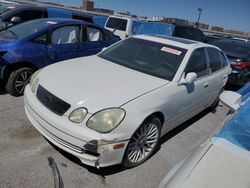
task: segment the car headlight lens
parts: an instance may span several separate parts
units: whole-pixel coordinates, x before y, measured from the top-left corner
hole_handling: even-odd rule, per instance
[[[31,91],[34,93],[37,87],[39,79],[37,77],[38,73],[42,70],[39,70],[34,73],[33,74],[31,77],[30,83],[31,87]]]
[[[97,131],[98,132],[103,133],[107,133],[114,129],[115,128],[121,123],[124,118],[126,113],[125,112],[123,109],[119,108],[109,108],[111,109],[106,109],[98,112],[95,114],[89,119],[86,126]]]
[[[83,121],[87,114],[87,109],[85,108],[79,108],[77,109],[72,112],[71,113],[69,116],[69,120],[75,123],[79,123]]]

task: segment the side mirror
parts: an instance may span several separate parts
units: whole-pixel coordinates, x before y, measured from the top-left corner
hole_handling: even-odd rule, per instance
[[[21,18],[19,17],[12,17],[11,19],[11,23],[16,24],[20,23],[21,22]]]
[[[219,98],[222,103],[234,111],[235,111],[240,107],[241,99],[241,95],[238,93],[231,91],[224,91],[220,94]]]
[[[187,74],[185,78],[184,77],[181,79],[180,84],[184,84],[184,85],[188,84],[192,84],[197,78],[197,74],[193,72],[191,72]]]
[[[103,47],[105,48],[102,48],[101,52],[105,51],[107,48],[108,47]]]

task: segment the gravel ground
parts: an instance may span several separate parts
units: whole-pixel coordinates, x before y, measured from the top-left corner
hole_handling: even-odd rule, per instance
[[[0,99],[0,188],[15,187],[22,187],[26,188],[33,187],[54,187],[54,178],[52,169],[47,158],[51,157],[55,162],[63,180],[64,187],[70,188],[81,187],[81,188],[102,187],[118,188],[121,187],[152,188],[158,186],[161,180],[176,163],[189,155],[217,129],[226,117],[227,109],[220,105],[217,108],[216,112],[203,112],[175,129],[161,139],[161,144],[159,150],[148,160],[143,164],[132,169],[124,169],[119,165],[98,170],[81,164],[79,160],[51,145],[33,128],[26,117],[23,106],[23,97],[15,98],[7,94],[1,94]]]

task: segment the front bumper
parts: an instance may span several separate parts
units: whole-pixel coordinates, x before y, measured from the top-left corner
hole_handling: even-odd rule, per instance
[[[96,133],[91,133],[92,130],[87,131],[87,127],[81,129],[80,126],[70,122],[66,117],[62,116],[58,116],[45,108],[36,98],[34,94],[30,91],[30,86],[28,85],[25,90],[24,103],[25,101],[25,111],[29,120],[36,129],[47,139],[52,143],[63,150],[75,156],[80,159],[82,163],[91,166],[98,167],[96,168],[102,167],[109,166],[121,163],[122,161],[125,150],[129,140],[122,141],[112,140],[108,140],[103,138],[102,134]],[[115,148],[113,147],[118,144],[124,144],[124,148]],[[68,131],[65,129],[67,127]]]

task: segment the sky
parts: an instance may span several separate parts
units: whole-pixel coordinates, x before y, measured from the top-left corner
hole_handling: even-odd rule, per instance
[[[102,8],[112,9],[116,12],[124,12],[129,11],[133,14],[150,17],[156,16],[173,17],[185,19],[196,22],[198,18],[199,13],[197,9],[202,7],[200,22],[214,26],[224,27],[224,29],[230,29],[242,31],[246,32],[250,32],[250,0],[93,0],[95,4],[95,7]],[[71,5],[80,5],[83,0],[50,0],[53,2],[58,2],[62,4]]]

